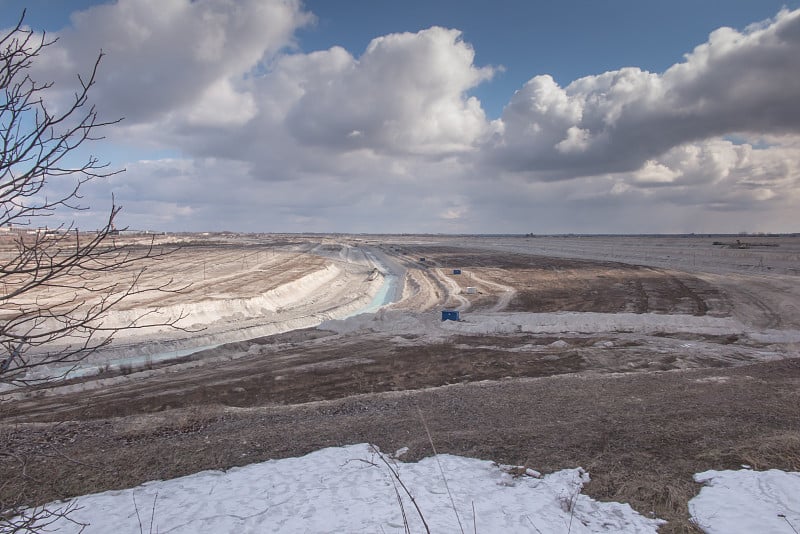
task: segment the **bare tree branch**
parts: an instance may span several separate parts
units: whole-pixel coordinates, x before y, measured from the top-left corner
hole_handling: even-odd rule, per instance
[[[94,85],[103,54],[101,50],[88,73],[77,75],[78,88],[58,111],[53,111],[44,96],[54,84],[32,79],[31,69],[39,55],[56,41],[23,25],[24,11],[15,27],[0,39],[0,225],[4,230],[0,236],[0,411],[3,407],[3,388],[53,382],[66,376],[74,365],[111,342],[113,336],[122,330],[154,327],[174,327],[185,316],[161,318],[156,308],[143,311],[123,324],[108,321],[109,312],[124,302],[150,292],[170,293],[183,290],[171,280],[151,282],[146,275],[148,265],[167,256],[176,249],[159,247],[153,238],[146,244],[121,244],[117,239],[116,219],[121,209],[112,198],[110,212],[101,229],[81,233],[73,223],[50,229],[33,229],[33,224],[41,218],[87,208],[81,205],[80,187],[93,179],[108,177],[123,171],[113,169],[94,156],[80,156],[86,143],[100,139],[99,129],[120,122],[102,120],[87,96]],[[13,502],[0,502],[0,532],[43,532],[54,522],[69,515],[73,508],[69,505],[53,509],[26,507],[24,485]],[[27,459],[0,444],[0,457],[19,462],[19,476],[14,483],[40,484],[26,474]],[[31,373],[58,364],[58,372]],[[0,490],[7,485],[10,481],[0,481]]]

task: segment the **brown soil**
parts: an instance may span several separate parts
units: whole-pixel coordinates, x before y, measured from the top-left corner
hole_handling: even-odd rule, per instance
[[[691,474],[708,469],[736,468],[744,462],[758,468],[800,469],[800,358],[734,368],[600,376],[563,376],[464,384],[432,389],[364,395],[298,405],[232,408],[215,401],[149,414],[83,419],[52,424],[5,424],[0,429],[6,449],[16,452],[0,464],[4,493],[23,491],[25,502],[39,502],[106,489],[127,487],[152,479],[176,477],[205,469],[222,469],[268,459],[301,455],[323,447],[362,442],[373,442],[386,451],[408,446],[412,460],[432,454],[416,408],[424,414],[438,451],[482,458],[549,471],[579,465],[589,470],[594,480],[585,489],[592,497],[629,502],[642,513],[652,512],[671,521],[663,532],[691,531],[685,503],[698,491]],[[22,483],[21,463],[26,462],[26,476],[39,484]],[[133,412],[124,401],[116,406],[123,412]]]
[[[463,274],[451,276],[464,289],[468,286],[481,286],[472,276],[513,287],[517,291],[507,309],[511,311],[545,312],[566,311],[613,313],[625,312],[640,313],[684,313],[698,315],[728,316],[732,308],[725,294],[716,287],[690,274],[620,263],[583,260],[576,260],[508,253],[493,255],[486,252],[436,246],[415,246],[406,252],[413,257],[426,257],[425,265],[461,269]],[[488,307],[485,295],[466,295],[476,308]],[[493,290],[481,287],[483,293]]]
[[[184,358],[195,363],[154,373],[134,373],[124,381],[85,391],[54,394],[43,388],[30,390],[23,399],[5,402],[0,421],[21,422],[106,418],[212,404],[241,407],[301,403],[342,398],[362,394],[425,388],[461,383],[510,378],[551,376],[580,372],[626,372],[659,371],[692,367],[724,367],[758,360],[761,345],[741,340],[735,335],[716,336],[710,335],[657,333],[652,336],[613,334],[602,336],[578,335],[554,337],[523,333],[499,336],[459,335],[436,341],[397,338],[379,333],[337,336],[317,329],[307,329],[277,336],[229,344]],[[705,350],[683,348],[686,342],[701,343]]]
[[[585,491],[595,498],[629,502],[637,511],[670,520],[662,532],[695,532],[688,519],[687,502],[699,490],[691,475],[709,469],[738,468],[743,462],[757,468],[800,469],[800,359],[795,351],[759,345],[738,332],[719,336],[665,332],[649,336],[622,332],[604,335],[458,335],[430,340],[415,334],[397,336],[378,333],[342,335],[311,329],[221,347],[195,356],[167,371],[143,371],[84,392],[57,394],[32,388],[25,398],[0,403],[0,505],[15,502],[33,504],[212,469],[223,469],[269,459],[297,456],[328,446],[371,442],[390,452],[407,445],[411,461],[433,453],[419,415],[424,414],[438,452],[459,454],[549,471],[581,465],[594,478]],[[436,266],[464,268],[464,287],[470,270],[485,280],[514,287],[518,292],[510,307],[517,310],[629,311],[729,315],[738,303],[718,287],[689,274],[603,262],[564,260],[509,254],[499,257],[456,249],[410,246],[406,251]],[[472,305],[490,307],[498,298],[497,287],[485,286]],[[764,363],[764,352],[788,358]]]

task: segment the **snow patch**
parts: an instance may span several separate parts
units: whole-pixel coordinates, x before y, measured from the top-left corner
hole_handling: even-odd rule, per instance
[[[372,446],[362,444],[320,450],[298,458],[278,459],[225,471],[207,471],[172,480],[148,482],[134,488],[79,497],[71,520],[88,524],[84,533],[140,534],[138,514],[149,528],[152,511],[154,531],[175,533],[212,532],[394,532],[404,531],[403,509],[412,533],[425,530],[410,498],[398,484],[392,470],[413,495],[431,532],[459,532],[459,519],[465,531],[517,533],[566,533],[654,533],[663,521],[643,517],[626,504],[597,502],[579,492],[590,477],[581,469],[568,469],[538,478],[529,476],[513,477],[492,462],[449,455],[426,458],[416,463],[402,463],[378,454]],[[82,527],[63,520],[49,526],[53,532],[79,532]],[[448,478],[446,488],[439,466]],[[448,488],[458,515],[458,520],[448,494]],[[398,493],[403,500],[402,510],[398,501]]]
[[[705,377],[692,380],[697,383],[726,383],[730,381],[730,377],[726,376],[708,376],[710,377]]]
[[[697,496],[689,502],[689,510],[694,522],[708,534],[748,534],[758,532],[784,532],[788,533],[800,531],[800,472],[786,472],[778,470],[759,471],[746,470],[708,471],[696,474],[694,480],[705,485]]]

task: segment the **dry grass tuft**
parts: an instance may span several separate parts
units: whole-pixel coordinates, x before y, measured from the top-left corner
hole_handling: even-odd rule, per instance
[[[669,521],[659,529],[659,533],[676,534],[697,534],[702,532],[689,518],[688,501],[696,495],[700,485],[693,482],[690,477],[684,477],[677,473],[667,473],[655,471],[643,472],[632,472],[621,470],[611,473],[606,473],[590,470],[592,481],[586,488],[591,497],[607,501],[626,502],[641,514]]]
[[[755,448],[740,450],[739,454],[746,464],[757,470],[773,468],[780,468],[792,471],[800,471],[800,435],[793,433],[789,433],[762,439]]]
[[[800,434],[789,432],[785,432],[770,436],[760,436],[728,448],[722,449],[709,450],[697,456],[698,458],[716,466],[721,469],[735,469],[743,465],[747,465],[756,470],[779,469],[794,471],[800,470]]]

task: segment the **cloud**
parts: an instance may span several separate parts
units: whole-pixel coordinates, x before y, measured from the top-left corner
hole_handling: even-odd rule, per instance
[[[42,65],[42,75],[74,83],[75,72],[84,72],[101,48],[105,55],[92,96],[104,115],[125,117],[122,128],[137,136],[162,138],[162,144],[187,142],[187,148],[201,148],[206,156],[217,142],[192,141],[198,127],[212,138],[236,129],[239,140],[267,129],[292,137],[292,143],[341,151],[368,149],[385,152],[437,155],[469,151],[488,125],[479,101],[465,93],[493,75],[493,68],[473,66],[474,51],[457,30],[435,27],[415,33],[400,33],[376,37],[358,59],[340,47],[309,53],[281,53],[291,45],[293,33],[314,19],[297,0],[200,0],[122,0],[114,4],[100,5],[73,15],[73,27],[63,31]],[[153,134],[136,129],[141,125],[152,126]],[[219,155],[227,156],[224,141]]]
[[[265,231],[322,232],[339,231],[346,223],[348,231],[369,232],[410,231],[423,229],[430,231],[464,231],[465,199],[453,190],[464,170],[458,163],[424,162],[412,164],[405,178],[401,169],[391,171],[393,179],[370,180],[382,170],[384,160],[374,160],[374,167],[357,166],[342,175],[307,173],[296,176],[292,180],[264,181],[243,162],[214,158],[165,158],[131,163],[126,172],[101,181],[92,181],[84,190],[86,204],[101,208],[107,206],[112,193],[125,204],[118,224],[134,228],[157,229],[167,227],[174,230],[238,229],[245,231]]]
[[[364,148],[401,153],[437,154],[469,150],[486,128],[485,115],[476,98],[464,96],[467,91],[493,75],[491,67],[477,68],[473,65],[474,50],[462,40],[460,31],[435,27],[415,33],[392,34],[374,39],[358,60],[339,47],[305,57],[288,58],[287,71],[305,73],[298,81],[303,86],[302,95],[294,104],[286,119],[287,127],[302,144],[327,146],[343,150]],[[318,68],[322,62],[327,68]]]
[[[298,0],[124,0],[80,12],[42,59],[43,78],[74,81],[102,48],[106,53],[92,96],[104,117],[126,117],[123,123],[104,132],[113,146],[173,153],[174,157],[131,156],[127,172],[87,189],[87,204],[104,206],[112,191],[124,206],[123,223],[139,228],[400,232],[564,232],[697,231],[700,223],[706,231],[792,229],[800,188],[800,11],[782,11],[772,20],[738,31],[724,27],[662,74],[631,67],[582,78],[562,87],[547,73],[534,76],[512,96],[499,120],[488,120],[471,90],[491,81],[495,68],[475,65],[475,51],[458,30],[439,27],[376,37],[360,55],[337,46],[307,53],[293,47],[294,33],[314,20]]]
[[[708,41],[687,54],[684,62],[675,65],[662,74],[654,74],[632,67],[581,78],[562,88],[546,75],[534,77],[514,95],[502,115],[502,133],[495,136],[487,148],[487,157],[491,164],[515,171],[541,171],[540,179],[556,180],[615,172],[630,172],[640,170],[651,160],[678,146],[735,132],[767,134],[800,133],[800,75],[800,11],[781,11],[774,21],[750,27],[743,32],[724,27],[712,33]]]
[[[194,121],[213,125],[234,123],[239,124],[253,115],[253,105],[247,94],[247,74],[261,62],[291,44],[294,32],[311,21],[313,16],[303,11],[300,0],[120,0],[115,3],[95,6],[72,15],[72,26],[59,33],[57,45],[48,50],[41,67],[49,78],[72,80],[76,72],[84,72],[101,49],[105,55],[93,94],[95,103],[106,113],[117,113],[124,117],[127,125],[157,120],[165,114],[172,116],[186,111]],[[249,110],[230,120],[231,111],[242,104]],[[223,103],[215,111],[214,103]]]

